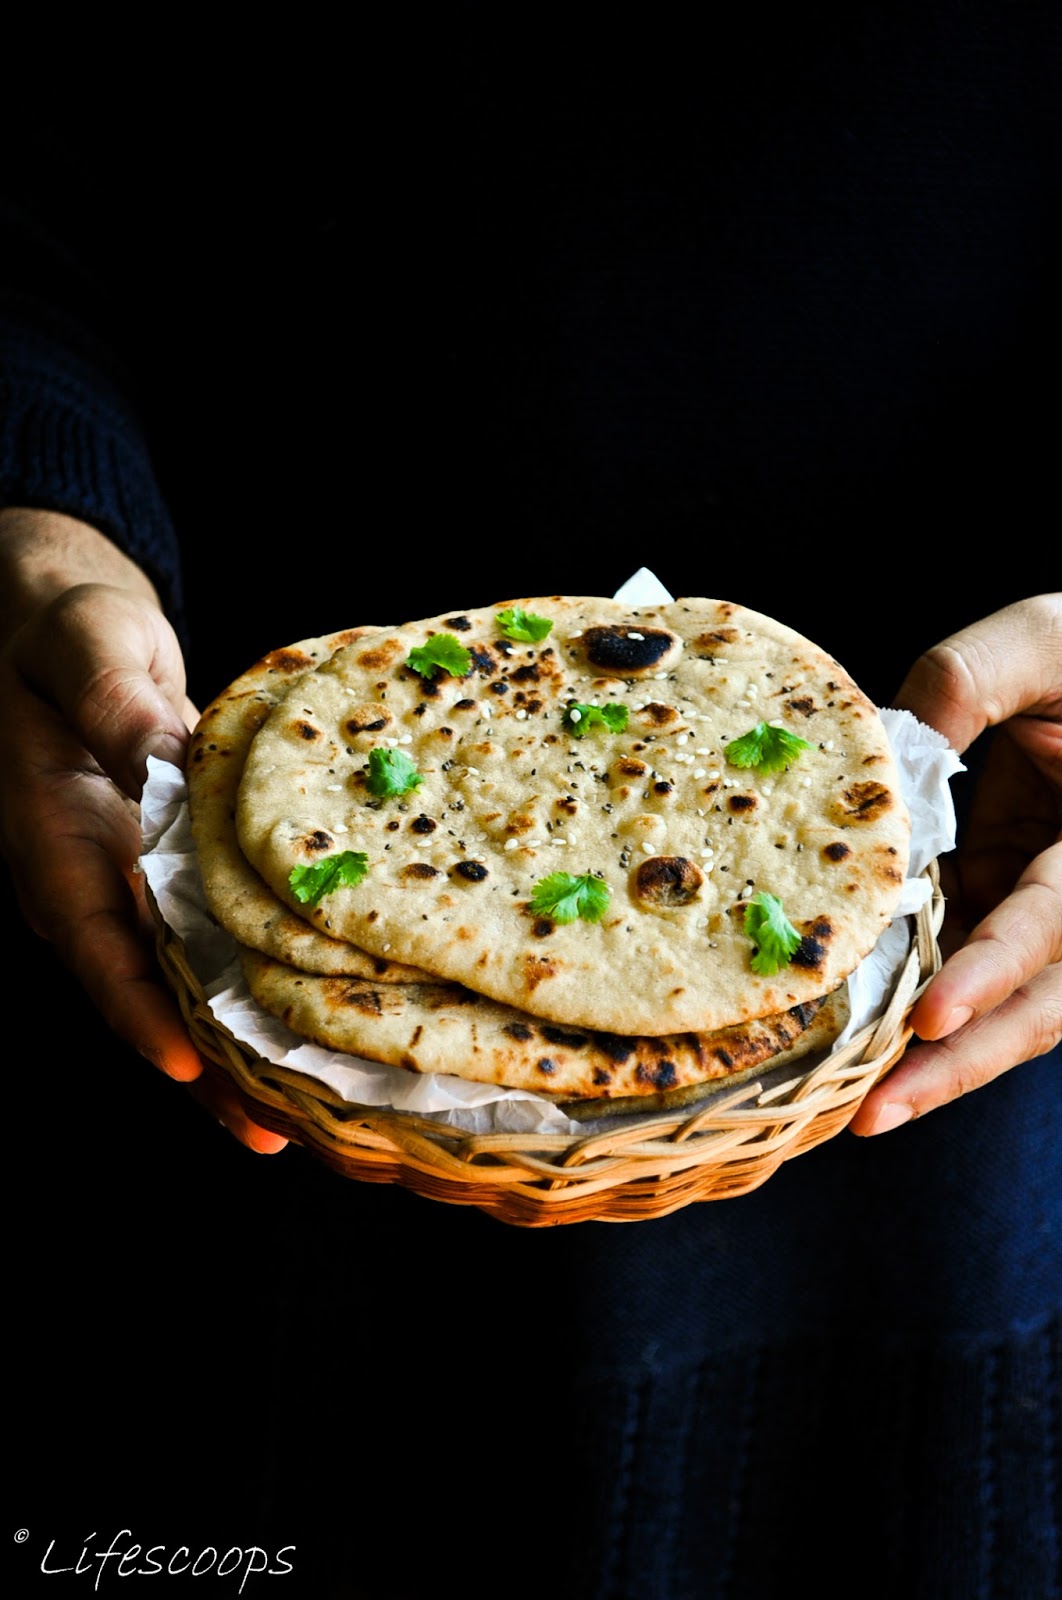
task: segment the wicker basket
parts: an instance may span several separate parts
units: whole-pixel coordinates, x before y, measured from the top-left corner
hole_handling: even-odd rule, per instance
[[[944,905],[935,861],[926,871],[932,894],[915,918],[914,938],[883,1014],[817,1066],[777,1087],[754,1077],[691,1108],[618,1119],[608,1131],[583,1134],[471,1134],[417,1114],[351,1105],[319,1081],[261,1059],[214,1019],[181,939],[168,927],[154,904],[159,959],[197,1047],[214,1069],[227,1074],[256,1122],[297,1142],[344,1176],[371,1182],[397,1182],[428,1198],[479,1208],[517,1226],[536,1227],[588,1220],[631,1221],[664,1215],[695,1201],[737,1196],[762,1185],[781,1164],[843,1130],[869,1088],[897,1063],[910,1037],[908,1018],[914,1001],[942,962],[937,941]]]

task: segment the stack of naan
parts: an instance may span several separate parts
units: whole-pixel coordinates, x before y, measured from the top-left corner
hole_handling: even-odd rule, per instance
[[[569,1105],[632,1109],[682,1102],[719,1083],[820,1047],[844,1025],[846,977],[872,948],[895,910],[908,864],[909,823],[889,742],[876,709],[832,657],[784,624],[735,604],[703,597],[635,607],[607,598],[543,596],[304,641],[267,655],[207,708],[193,737],[188,768],[190,813],[209,909],[238,944],[247,984],[259,1004],[309,1041],[374,1062],[534,1091]]]

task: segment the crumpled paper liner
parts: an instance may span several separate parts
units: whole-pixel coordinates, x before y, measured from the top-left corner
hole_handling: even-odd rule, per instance
[[[215,923],[206,906],[189,820],[184,773],[151,757],[141,805],[143,848],[140,863],[165,923],[181,938],[214,1017],[255,1054],[322,1082],[348,1103],[431,1115],[476,1133],[496,1131],[518,1134],[539,1131],[586,1135],[589,1124],[573,1122],[558,1106],[528,1091],[503,1089],[442,1074],[420,1075],[325,1049],[309,1043],[263,1011],[251,997],[242,975],[233,939]],[[956,821],[948,780],[965,767],[943,737],[905,711],[884,709],[881,715],[898,760],[903,793],[912,821],[911,862],[896,914],[875,948],[848,978],[850,1019],[835,1048],[881,1014],[910,946],[909,916],[930,898],[931,889],[921,874],[932,860],[954,848]],[[673,598],[648,569],[640,568],[615,595],[633,605],[664,603]],[[798,1064],[802,1073],[826,1058],[821,1053]],[[607,1104],[594,1127],[608,1125]]]

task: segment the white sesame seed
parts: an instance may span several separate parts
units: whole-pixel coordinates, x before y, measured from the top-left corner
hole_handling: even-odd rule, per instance
[[[695,768],[692,776],[696,779],[703,779],[706,775],[706,769],[702,768]]]
[[[747,689],[747,693],[750,698],[754,698],[758,697],[759,689],[758,691],[758,686],[750,684]]]
[[[513,837],[505,841],[504,849],[507,851],[513,851],[519,848],[519,841]]]
[[[681,746],[687,744],[689,735],[685,733],[682,733],[677,736],[676,743]]]
[[[641,848],[644,853],[651,855],[655,853],[655,845],[650,841],[644,839],[641,843]]]
[[[527,716],[527,711],[521,708],[516,711],[515,716],[517,720],[524,720]]]
[[[326,786],[326,790],[329,792],[340,792],[343,786],[339,784],[331,784]]]
[[[782,718],[770,719],[769,726],[777,728],[784,727],[784,722]]]

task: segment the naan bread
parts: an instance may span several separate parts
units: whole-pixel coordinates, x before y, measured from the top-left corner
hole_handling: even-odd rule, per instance
[[[702,1033],[783,1012],[834,991],[873,946],[893,914],[905,876],[910,830],[893,755],[877,711],[835,659],[777,620],[728,602],[700,597],[633,609],[615,600],[553,596],[509,602],[553,621],[542,643],[510,643],[499,626],[499,606],[443,615],[360,636],[338,649],[273,710],[252,741],[239,787],[236,824],[241,851],[280,900],[319,930],[389,960],[399,960],[548,1021],[630,1035]],[[773,976],[755,972],[744,907],[758,890],[778,896],[802,940],[791,962]],[[531,908],[537,883],[554,872],[600,875],[611,896],[602,920],[562,923]],[[725,747],[760,721],[778,722],[813,745],[786,769],[763,777],[727,762]],[[339,887],[316,905],[301,904],[290,885],[292,871],[345,851],[365,853],[369,871],[357,887]],[[423,784],[401,799],[376,800],[365,785],[371,749],[400,749],[414,761]],[[439,634],[450,634],[472,653],[468,675],[423,677],[406,664],[411,650]],[[596,730],[579,739],[564,727],[565,708],[573,703],[627,706],[627,731]]]
[[[528,1090],[559,1100],[591,1101],[624,1110],[675,1102],[683,1094],[738,1077],[831,1040],[842,1027],[846,1012],[843,996],[816,1000],[781,1014],[699,1035],[633,1037],[554,1025],[451,984],[379,984],[305,974],[252,950],[241,950],[241,965],[253,999],[295,1032],[325,1048],[421,1073],[443,1073],[469,1080]]]
[[[374,955],[319,931],[288,909],[250,866],[238,847],[234,818],[238,786],[251,740],[271,712],[299,680],[342,646],[352,644],[372,631],[364,628],[306,640],[267,655],[236,680],[205,709],[191,739],[187,768],[189,814],[207,905],[218,923],[238,942],[314,973],[347,975],[382,982],[416,982],[430,976],[412,966]]]

